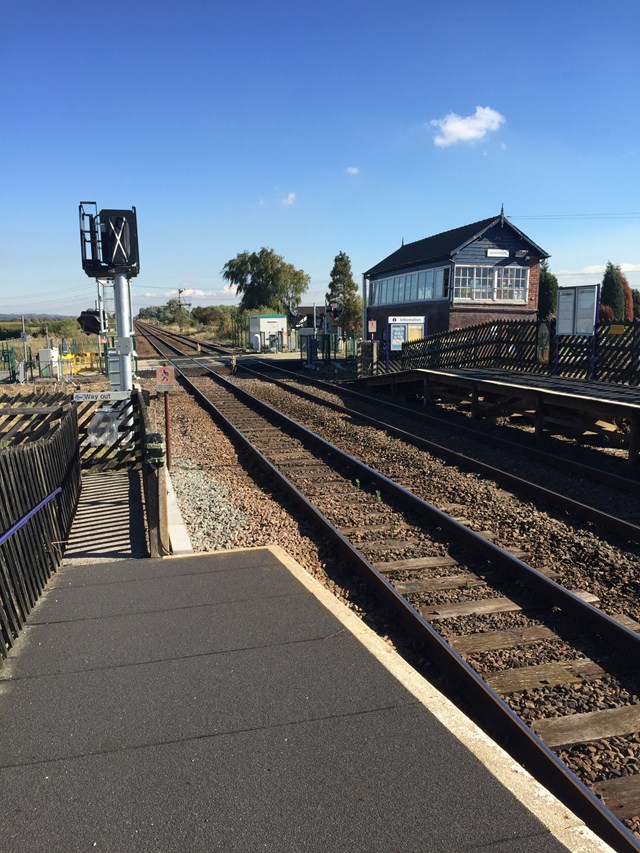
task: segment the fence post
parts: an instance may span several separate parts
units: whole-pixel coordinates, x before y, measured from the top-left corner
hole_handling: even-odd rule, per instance
[[[150,555],[153,558],[170,554],[170,543],[168,534],[167,511],[167,492],[166,488],[164,448],[161,434],[152,432],[147,409],[141,391],[137,391],[137,404],[140,411],[142,454],[141,465]]]
[[[596,323],[593,334],[591,337],[590,354],[590,363],[589,380],[593,381],[597,379],[598,371],[598,345],[599,325]]]

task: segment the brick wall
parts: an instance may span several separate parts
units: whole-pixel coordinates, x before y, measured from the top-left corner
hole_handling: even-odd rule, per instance
[[[488,306],[483,309],[478,306],[468,306],[454,304],[451,309],[449,326],[449,330],[459,329],[496,320],[536,320],[536,311],[527,307],[509,306],[498,307],[494,306]]]
[[[528,306],[529,308],[537,311],[539,290],[540,272],[540,266],[539,261],[532,261],[531,264],[529,278],[529,285]]]

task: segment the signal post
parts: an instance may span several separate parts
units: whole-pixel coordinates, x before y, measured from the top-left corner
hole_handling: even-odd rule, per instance
[[[79,208],[82,266],[88,276],[97,280],[112,280],[114,284],[114,294],[117,335],[115,353],[118,363],[118,376],[109,375],[113,391],[131,391],[133,387],[133,333],[131,311],[130,279],[138,275],[140,270],[136,209],[126,210],[103,209],[98,212],[96,202],[81,202]],[[100,322],[102,322],[102,311],[100,311]]]

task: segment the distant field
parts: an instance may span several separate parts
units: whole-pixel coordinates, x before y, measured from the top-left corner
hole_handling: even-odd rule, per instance
[[[51,346],[61,347],[63,337],[72,347],[75,340],[75,352],[98,352],[97,336],[93,335],[88,336],[82,333],[79,326],[75,320],[52,321],[48,339],[42,332],[42,323],[34,324],[25,321],[25,329],[27,337],[27,347],[31,349],[33,356],[39,349]],[[21,338],[22,328],[22,321],[0,321],[0,349],[9,347],[15,351],[18,358],[22,358],[23,348],[23,342]]]

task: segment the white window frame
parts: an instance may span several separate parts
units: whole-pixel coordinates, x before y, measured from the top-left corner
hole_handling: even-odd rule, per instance
[[[528,304],[529,278],[530,268],[515,264],[506,266],[458,265],[454,266],[453,285],[453,301],[457,303],[464,302],[472,302],[476,304],[509,304],[524,305]],[[515,293],[521,291],[523,296],[509,296],[505,297],[497,295],[506,292]],[[486,293],[490,292],[490,296],[475,297],[475,293],[480,289]],[[475,287],[478,280],[485,285],[481,288]],[[521,276],[524,272],[524,287],[522,287]],[[464,288],[468,295],[459,295]],[[465,281],[467,286],[462,288]]]
[[[451,269],[449,265],[418,270],[408,273],[388,275],[372,282],[371,295],[371,306],[392,305],[399,305],[407,303],[444,300],[448,300],[451,289]],[[449,275],[447,293],[442,293],[444,279],[448,271]],[[399,299],[394,298],[397,292]]]

